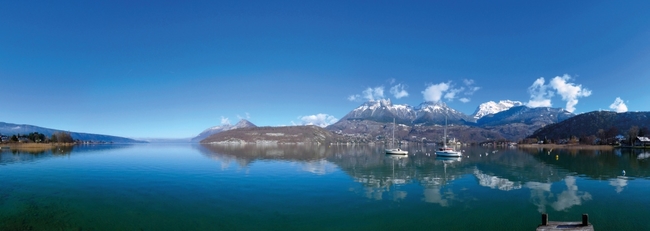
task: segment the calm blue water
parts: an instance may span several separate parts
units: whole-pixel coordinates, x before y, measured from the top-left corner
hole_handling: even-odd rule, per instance
[[[381,147],[366,146],[348,147],[307,146],[261,147],[206,146],[186,144],[144,144],[126,145],[80,146],[34,154],[5,151],[0,153],[0,230],[389,230],[534,230],[540,222],[540,213],[548,213],[551,220],[580,220],[583,213],[588,213],[596,230],[650,230],[650,158],[639,151],[594,151],[493,149],[465,148],[465,156],[460,159],[440,159],[431,155],[433,147],[411,147],[409,157],[401,158],[384,155]]]

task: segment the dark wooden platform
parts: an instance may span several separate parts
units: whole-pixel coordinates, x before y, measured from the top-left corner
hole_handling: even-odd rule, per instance
[[[564,231],[568,230],[575,231],[594,231],[593,224],[589,223],[587,214],[582,214],[582,221],[572,221],[568,222],[554,221],[548,221],[548,214],[542,214],[542,224],[539,225],[536,230],[539,231]]]

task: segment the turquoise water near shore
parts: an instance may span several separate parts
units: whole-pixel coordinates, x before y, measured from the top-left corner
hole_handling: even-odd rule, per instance
[[[76,146],[68,154],[45,152],[36,154],[4,151],[0,155],[0,230],[375,230],[398,229],[425,230],[533,230],[540,222],[540,213],[548,213],[551,220],[580,220],[580,215],[586,212],[597,230],[650,230],[650,223],[646,219],[650,212],[650,155],[634,150],[595,151],[528,149],[492,149],[463,147],[464,155],[461,159],[440,159],[432,155],[434,147],[411,147],[409,157],[403,158],[384,154],[382,147],[366,146],[342,147],[317,146],[220,146],[188,144],[139,144],[121,145]]]

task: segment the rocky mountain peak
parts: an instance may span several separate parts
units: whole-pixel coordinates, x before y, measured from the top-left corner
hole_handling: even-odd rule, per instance
[[[523,103],[519,101],[506,100],[502,100],[498,102],[490,101],[483,103],[477,107],[476,111],[473,113],[472,117],[477,120],[487,115],[490,115],[505,111],[511,108],[524,105]]]
[[[256,125],[245,119],[241,119],[239,122],[234,125],[228,124],[224,124],[216,126],[211,127],[205,130],[195,137],[190,140],[193,142],[198,142],[210,136],[211,135],[219,133],[225,131],[241,128],[253,127],[257,127]]]
[[[237,122],[233,127],[232,125],[232,129],[248,127],[257,127],[256,125],[249,121],[245,119],[241,119],[241,120]]]
[[[356,110],[375,110],[379,108],[386,107],[392,107],[393,105],[390,99],[381,99],[377,100],[371,100],[364,103],[362,105],[355,109]]]
[[[450,108],[445,104],[446,103],[440,101],[436,102],[431,101],[427,101],[420,104],[420,105],[415,108],[415,110],[433,111],[440,110],[454,110]]]

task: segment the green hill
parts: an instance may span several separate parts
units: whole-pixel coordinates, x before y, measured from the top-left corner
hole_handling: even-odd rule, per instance
[[[648,136],[648,128],[650,128],[650,112],[633,112],[619,113],[607,111],[595,111],[578,115],[558,123],[548,125],[535,131],[529,138],[564,139],[568,139],[573,136],[580,138],[581,137],[594,136],[602,139],[611,138],[617,135],[621,135],[626,136],[631,128],[637,126],[639,136]]]

